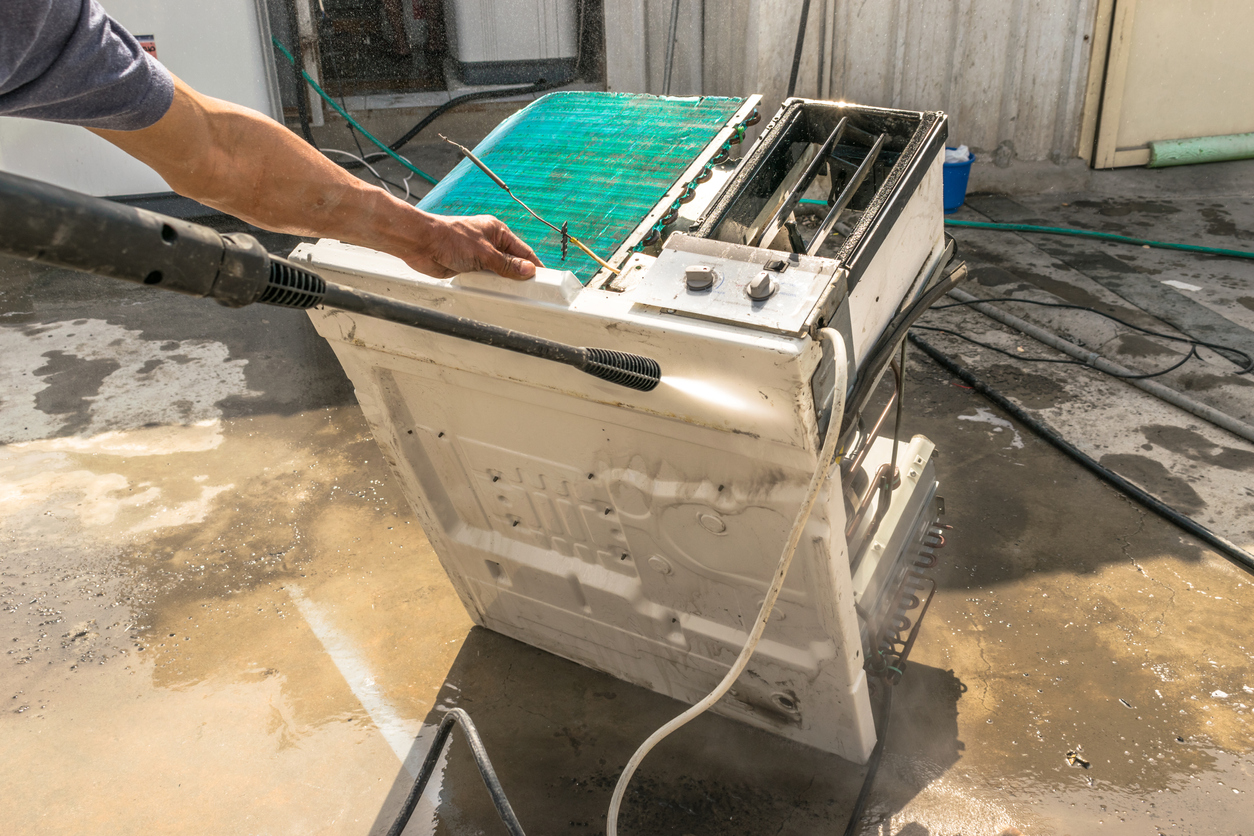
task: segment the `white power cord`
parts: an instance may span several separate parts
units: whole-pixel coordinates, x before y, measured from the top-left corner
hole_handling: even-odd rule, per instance
[[[617,836],[617,820],[627,787],[637,768],[650,751],[663,739],[709,709],[729,691],[746,667],[764,631],[783,584],[803,531],[822,487],[826,481],[838,447],[839,425],[843,410],[844,391],[841,386],[836,393],[826,437],[813,475],[759,613],[748,638],[738,658],[718,685],[703,699],[653,733],[636,751],[628,762],[615,787],[607,817],[607,836]],[[843,368],[844,345],[836,331],[824,327],[821,333],[831,346],[836,368]]]

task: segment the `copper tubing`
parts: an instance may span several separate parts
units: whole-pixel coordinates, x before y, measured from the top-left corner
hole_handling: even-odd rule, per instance
[[[877,530],[880,523],[890,507],[893,493],[900,485],[900,475],[895,465],[890,463],[884,466],[889,468],[890,476],[882,481],[880,491],[880,497],[872,524],[872,528]]]
[[[850,538],[862,521],[869,507],[871,499],[886,481],[891,485],[893,472],[893,467],[888,463],[884,463],[877,471],[870,484],[861,498],[857,509],[852,516],[845,532],[846,541]]]
[[[893,435],[893,444],[890,460],[891,478],[885,481],[881,489],[881,494],[875,517],[872,526],[877,529],[888,509],[892,499],[892,494],[900,485],[900,479],[897,462],[904,398],[904,371],[906,343],[903,339],[899,364],[894,370],[896,374],[896,418]]]
[[[902,386],[901,368],[896,358],[889,363],[893,373],[894,385],[894,390],[883,411],[870,431],[862,440],[853,459],[842,462],[841,471],[843,477],[853,472],[862,464],[870,450],[872,441],[879,435],[887,421],[889,416],[897,402]]]

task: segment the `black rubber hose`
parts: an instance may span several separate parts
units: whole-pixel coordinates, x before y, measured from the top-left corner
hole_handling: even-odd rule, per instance
[[[388,146],[394,151],[398,151],[430,124],[442,115],[452,109],[466,103],[477,100],[503,98],[514,95],[543,92],[565,86],[576,80],[572,78],[557,82],[549,82],[541,79],[530,85],[502,89],[470,92],[453,98],[438,107],[408,130],[405,134]]]
[[[956,246],[952,238],[947,238],[946,249],[949,253],[938,260],[931,273],[923,279],[921,295],[891,320],[861,362],[852,390],[847,397],[839,431],[842,438],[850,430],[871,396],[882,372],[896,352],[898,344],[904,339],[907,329],[942,296],[965,280],[968,271],[965,262],[953,262]],[[936,280],[937,273],[941,273],[940,279]]]
[[[596,348],[587,348],[587,362],[580,368],[585,372],[605,380],[642,391],[652,391],[661,381],[661,372],[659,364],[654,359],[615,350]]]
[[[412,815],[421,796],[433,773],[454,725],[460,724],[468,740],[471,753],[501,819],[512,836],[525,836],[523,829],[506,796],[488,756],[481,738],[469,715],[459,707],[448,710],[442,720],[419,773],[395,821],[386,836],[400,836]]]
[[[443,114],[456,107],[471,101],[500,98],[521,94],[542,92],[565,86],[574,82],[574,78],[559,82],[547,82],[542,79],[530,85],[520,87],[471,92],[454,98],[438,107],[412,127],[398,139],[389,145],[390,150],[398,151],[406,144]],[[363,167],[363,163],[355,161],[347,161],[337,163],[343,168],[351,170]],[[365,156],[363,160],[370,162],[387,157],[383,152],[375,152]]]
[[[293,76],[295,81],[296,99],[299,121],[303,137],[310,145],[316,147],[316,143],[311,130],[307,99],[307,90],[302,76],[303,56],[301,41],[299,35],[294,40],[294,54],[295,60],[292,65]],[[287,4],[289,19],[295,28],[296,17],[295,0],[288,0]]]
[[[519,87],[468,93],[454,98],[435,109],[389,146],[394,151],[398,151],[442,114],[464,103],[477,100],[500,98],[520,94],[544,92],[566,86],[574,82],[583,71],[584,55],[583,42],[585,26],[586,2],[579,2],[579,27],[576,62],[573,76],[562,81],[550,82],[540,79],[530,85]],[[376,155],[371,155],[368,160]]]
[[[884,751],[892,705],[894,686],[885,684],[885,692],[881,707],[880,721],[877,725],[877,740],[867,765],[867,771],[853,810],[844,832],[844,836],[856,836],[862,819],[867,801]]]
[[[321,303],[328,306],[429,331],[567,364],[582,369],[587,362],[587,353],[585,349],[449,313],[426,308],[328,281]]]
[[[299,121],[303,138],[312,146],[317,146],[311,130],[310,116],[308,110],[308,104],[306,98],[306,94],[300,69],[300,56],[299,47],[297,47],[297,63],[294,67],[294,77],[298,83],[296,96]]]
[[[803,50],[811,0],[803,0],[799,25],[786,98],[791,98],[794,94],[798,77]]]
[[[301,307],[310,307],[320,304],[434,332],[569,365],[604,380],[641,391],[652,391],[661,381],[661,371],[658,363],[650,358],[619,351],[574,346],[464,317],[415,305],[327,281],[319,299],[304,285],[294,288],[301,295]],[[270,276],[280,282],[292,278],[300,278],[303,269],[287,261],[288,270]]]
[[[1185,515],[1164,503],[1123,477],[1105,467],[1067,441],[1057,432],[981,380],[973,373],[914,333],[909,333],[909,339],[940,365],[1055,447],[1138,503],[1201,540],[1246,570],[1254,573],[1254,556]]]

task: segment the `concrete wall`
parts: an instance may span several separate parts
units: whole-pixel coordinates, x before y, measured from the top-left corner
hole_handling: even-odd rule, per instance
[[[963,143],[1004,165],[1013,159],[1062,161],[1076,156],[1096,0],[812,0],[796,94],[878,105],[943,110],[951,114],[951,144]],[[743,95],[754,91],[765,94],[770,112],[786,92],[802,4],[801,0],[681,0],[671,94]],[[672,0],[605,0],[608,86],[613,90],[661,92]]]

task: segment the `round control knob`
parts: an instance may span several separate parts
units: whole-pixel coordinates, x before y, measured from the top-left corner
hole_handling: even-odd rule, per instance
[[[759,273],[751,280],[746,289],[748,296],[755,301],[763,301],[770,298],[777,291],[777,285],[769,273],[764,271]]]
[[[698,291],[710,289],[718,277],[717,272],[710,265],[690,265],[685,270],[685,280],[688,290]]]

